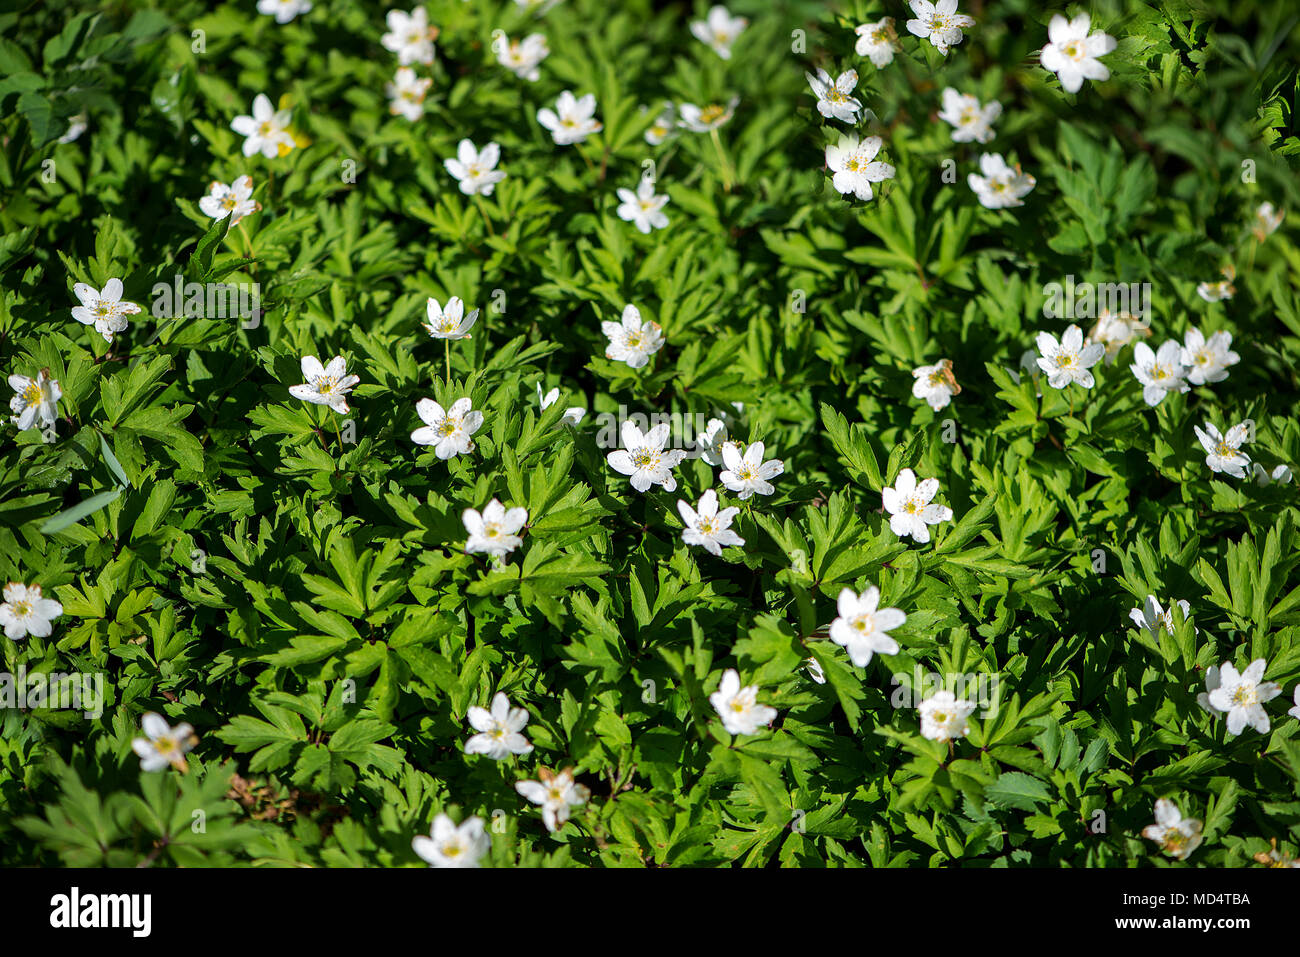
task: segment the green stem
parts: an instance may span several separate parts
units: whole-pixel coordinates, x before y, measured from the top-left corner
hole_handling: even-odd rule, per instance
[[[731,192],[734,179],[732,168],[721,142],[717,128],[710,130],[710,135],[713,142],[721,163],[724,189],[727,193]]]
[[[490,218],[481,194],[476,193],[475,196],[476,203],[480,212],[486,229],[489,235],[494,237],[495,233],[492,227]]]

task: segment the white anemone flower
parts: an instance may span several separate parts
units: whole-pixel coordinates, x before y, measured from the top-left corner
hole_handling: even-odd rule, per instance
[[[479,861],[490,848],[491,840],[486,831],[484,821],[476,816],[467,819],[457,826],[447,814],[441,813],[433,820],[429,836],[417,835],[412,841],[412,847],[415,853],[432,867],[441,868],[474,868],[479,866]]]
[[[1202,821],[1195,819],[1182,817],[1176,805],[1167,799],[1161,798],[1155,803],[1155,813],[1156,823],[1145,827],[1142,832],[1142,836],[1159,844],[1166,854],[1180,860],[1185,860],[1202,842]]]
[[[929,526],[951,520],[954,514],[949,507],[931,502],[940,489],[939,480],[932,478],[919,482],[910,467],[900,470],[893,487],[888,487],[882,490],[882,504],[890,516],[889,524],[892,531],[900,537],[911,537],[920,544],[931,541]]]
[[[837,616],[830,625],[829,636],[835,642],[845,647],[854,665],[865,668],[875,653],[896,655],[900,647],[888,632],[906,623],[906,614],[895,607],[879,608],[880,592],[878,586],[872,585],[859,595],[850,588],[842,588],[837,600]]]
[[[735,669],[728,669],[723,675],[717,691],[710,695],[709,700],[719,715],[725,730],[732,735],[751,735],[757,733],[760,727],[769,726],[777,716],[777,709],[757,703],[758,685],[741,686],[739,674]]]
[[[701,546],[714,555],[719,557],[724,546],[743,546],[746,541],[731,529],[731,524],[740,510],[735,506],[719,509],[717,494],[713,489],[707,489],[693,509],[687,501],[678,500],[677,507],[684,524],[682,539],[685,544]]]
[[[43,638],[52,635],[52,621],[63,614],[63,606],[56,600],[44,597],[41,586],[37,584],[26,585],[10,581],[3,589],[3,601],[0,605],[0,624],[6,637],[14,641],[30,636]]]
[[[8,376],[8,383],[15,393],[10,402],[10,408],[13,413],[12,420],[20,431],[36,426],[43,429],[53,426],[58,418],[58,403],[62,396],[62,391],[58,381],[48,377],[48,370],[40,370],[34,378],[16,374]]]
[[[155,713],[146,713],[142,719],[142,729],[146,736],[133,739],[131,748],[141,760],[141,770],[148,772],[161,770],[169,765],[182,772],[189,770],[185,755],[199,742],[190,723],[180,723],[173,729],[163,717]]]
[[[449,409],[444,410],[440,404],[429,398],[420,399],[416,405],[416,413],[425,424],[411,433],[411,440],[419,445],[432,446],[438,458],[444,460],[474,451],[475,445],[471,437],[483,424],[483,412],[472,409],[472,400],[468,397],[462,397],[454,402]]]
[[[607,463],[618,473],[629,477],[631,484],[636,491],[644,493],[653,485],[661,485],[666,493],[676,490],[677,482],[671,471],[685,458],[685,451],[665,449],[670,436],[670,425],[661,423],[645,433],[632,421],[623,421],[621,429],[622,448],[607,453]]]
[[[1109,69],[1097,59],[1115,50],[1118,41],[1100,30],[1090,32],[1090,15],[1084,11],[1071,20],[1059,14],[1054,15],[1048,27],[1049,42],[1040,51],[1040,61],[1043,67],[1058,76],[1063,88],[1070,93],[1078,93],[1084,80],[1103,81],[1110,77]]]
[[[523,540],[518,534],[528,521],[527,509],[516,507],[507,510],[499,500],[493,498],[480,512],[470,507],[463,512],[462,519],[468,536],[465,548],[466,554],[485,553],[498,557],[503,557],[521,545]]]
[[[529,712],[523,708],[512,708],[506,694],[498,691],[492,700],[490,710],[477,706],[470,706],[467,711],[467,719],[477,733],[466,742],[465,754],[481,754],[498,761],[503,760],[510,755],[522,755],[532,752],[533,746],[521,732],[529,720]]]
[[[301,371],[307,382],[289,387],[289,392],[293,397],[312,404],[327,405],[338,414],[346,414],[351,410],[345,397],[360,380],[359,376],[347,374],[345,357],[335,356],[324,367],[316,356],[304,356],[301,360]]]

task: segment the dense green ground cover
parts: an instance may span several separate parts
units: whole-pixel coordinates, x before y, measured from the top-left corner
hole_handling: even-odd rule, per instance
[[[1300,675],[1296,485],[1280,467],[1300,463],[1300,250],[1293,241],[1296,182],[1297,16],[1288,2],[1105,0],[1059,8],[1015,0],[961,3],[973,21],[945,51],[908,28],[903,0],[733,2],[736,24],[691,4],[565,0],[544,10],[511,0],[427,0],[428,29],[370,2],[182,2],[50,3],[0,15],[0,352],[16,401],[0,445],[0,569],[5,591],[0,759],[0,844],[6,864],[420,865],[457,849],[417,842],[442,812],[463,825],[459,858],[496,866],[937,865],[1245,865],[1274,846],[1285,861],[1300,841],[1300,723],[1287,712]],[[646,492],[628,480],[625,420],[660,414],[669,437]],[[712,488],[742,543],[706,550],[694,506]],[[766,487],[729,453],[696,454],[716,419],[774,475]],[[442,338],[437,311],[453,296],[480,313],[467,338]],[[1048,25],[1055,13],[1090,13],[1094,55]],[[906,506],[907,476],[938,481],[931,509],[918,527]],[[85,693],[77,708],[27,695],[55,673]],[[528,715],[493,740],[491,726],[486,709],[499,691]],[[1162,798],[1197,826],[1142,838]],[[1049,38],[1061,63],[1093,63],[1080,85],[1042,65]],[[574,768],[568,801],[524,784]],[[816,70],[858,73],[818,106]],[[730,668],[758,700],[716,697]],[[258,306],[217,315],[219,284]],[[925,712],[917,705],[945,689],[970,702]],[[355,385],[309,365],[342,356]],[[568,111],[562,92],[595,95],[594,112]],[[470,520],[494,499],[523,515]],[[615,328],[632,304],[648,326]],[[877,585],[881,611],[854,604]],[[1103,345],[1071,344],[1069,325]]]

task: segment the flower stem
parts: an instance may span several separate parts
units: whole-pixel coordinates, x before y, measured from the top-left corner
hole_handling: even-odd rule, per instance
[[[491,220],[481,194],[475,193],[475,199],[483,220],[486,229],[489,235],[495,237],[495,233],[491,224]]]
[[[721,162],[724,190],[729,193],[731,191],[733,183],[733,172],[729,161],[721,142],[717,128],[710,130],[710,135]]]
[[[445,361],[446,377],[448,388],[450,388],[451,384],[450,350],[450,339],[444,339],[445,355]]]

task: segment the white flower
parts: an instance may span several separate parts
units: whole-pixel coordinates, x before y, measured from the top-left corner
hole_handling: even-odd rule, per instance
[[[1138,342],[1134,348],[1134,363],[1129,367],[1143,387],[1143,399],[1148,406],[1157,406],[1169,392],[1187,393],[1191,388],[1184,380],[1186,372],[1181,359],[1183,351],[1177,340],[1169,340],[1162,344],[1157,351],[1153,351],[1146,342]]]
[[[533,746],[521,732],[529,720],[529,712],[523,708],[511,708],[508,698],[503,692],[498,692],[491,701],[491,710],[472,705],[467,711],[467,720],[478,733],[466,741],[465,754],[484,754],[493,760],[502,761],[510,754],[523,755],[533,751]]]
[[[1300,720],[1300,685],[1297,685],[1293,693],[1294,706],[1288,710],[1287,714]]]
[[[1071,20],[1059,14],[1054,15],[1048,27],[1049,41],[1041,50],[1040,61],[1043,67],[1058,76],[1063,88],[1070,93],[1078,92],[1084,80],[1103,81],[1110,77],[1109,69],[1096,58],[1114,51],[1117,45],[1116,39],[1099,30],[1089,33],[1090,15],[1084,11]]]
[[[1202,842],[1202,822],[1196,819],[1182,819],[1179,809],[1169,800],[1162,798],[1155,803],[1155,813],[1156,823],[1145,827],[1142,832],[1142,836],[1159,844],[1165,853],[1179,860],[1185,860]]]
[[[678,125],[693,132],[706,133],[719,128],[730,120],[739,101],[739,96],[733,96],[726,105],[715,103],[702,107],[689,103],[680,103]]]
[[[158,771],[169,765],[184,773],[188,768],[185,756],[198,742],[189,723],[181,723],[172,729],[163,717],[155,713],[146,713],[142,719],[142,729],[147,737],[133,738],[132,749],[141,760],[141,770],[147,772]]]
[[[646,366],[650,356],[660,350],[665,344],[661,328],[657,323],[650,321],[643,322],[639,308],[629,303],[623,310],[620,322],[605,321],[601,323],[603,333],[611,341],[605,353],[607,359],[625,362],[632,368],[637,369]]]
[[[774,487],[769,480],[784,473],[783,460],[775,459],[763,461],[765,449],[764,442],[755,442],[747,447],[742,454],[737,445],[728,443],[722,447],[722,456],[726,469],[720,473],[719,479],[728,490],[736,492],[739,499],[746,500],[756,493],[765,496],[773,494]]]
[[[1272,484],[1285,484],[1290,482],[1293,477],[1290,467],[1285,464],[1279,465],[1270,473],[1263,466],[1256,462],[1252,467],[1257,484],[1262,487]]]
[[[653,485],[661,485],[667,493],[676,490],[677,482],[671,471],[681,462],[685,455],[683,451],[665,449],[670,433],[670,426],[665,423],[656,426],[644,434],[634,422],[624,421],[621,428],[622,447],[607,454],[607,462],[618,473],[629,476],[631,484],[636,491],[645,492]]]
[[[277,111],[273,107],[269,98],[264,94],[258,94],[253,101],[252,115],[239,115],[231,122],[231,130],[246,138],[242,150],[244,156],[250,157],[258,153],[269,159],[284,156],[297,145],[289,129],[291,111],[287,109]]]
[[[932,503],[932,499],[939,492],[940,485],[937,479],[931,478],[918,483],[912,469],[904,469],[899,472],[893,487],[882,489],[882,503],[890,515],[890,529],[900,537],[911,537],[920,544],[931,540],[928,526],[952,519],[953,513],[949,507]]]
[[[390,100],[389,109],[391,114],[402,116],[412,122],[419,120],[424,114],[424,101],[428,91],[432,84],[432,78],[420,78],[411,67],[402,66],[397,69],[393,82],[386,84],[385,91]]]
[[[210,184],[208,194],[199,199],[200,210],[206,215],[218,221],[230,216],[231,229],[247,216],[262,209],[261,204],[252,199],[253,183],[251,176],[245,175],[236,179],[229,185],[215,181]]]
[[[875,653],[894,655],[899,651],[899,645],[887,632],[906,623],[906,614],[897,608],[879,608],[880,592],[877,586],[872,585],[859,595],[850,588],[842,588],[837,600],[838,615],[830,624],[829,635],[834,642],[845,647],[854,665],[861,667],[868,665]]]
[[[746,447],[744,442],[728,438],[728,432],[727,427],[721,419],[711,418],[706,424],[706,431],[697,442],[697,446],[704,461],[708,464],[715,467],[723,467],[725,463],[723,448],[731,445],[742,456]]]
[[[3,594],[4,601],[0,605],[0,624],[7,638],[16,641],[29,635],[33,637],[48,637],[52,631],[52,620],[63,614],[63,607],[58,601],[43,597],[41,586],[36,584],[28,585],[11,582],[4,587]]]
[[[858,25],[854,31],[858,36],[855,46],[855,52],[860,56],[866,57],[879,69],[892,62],[896,51],[899,47],[893,19],[888,16],[874,23]]]
[[[1021,356],[1019,366],[1019,371],[1007,368],[1006,370],[1013,381],[1019,386],[1021,379],[1021,371],[1028,372],[1035,387],[1035,398],[1042,398],[1042,391],[1038,384],[1040,370],[1038,366],[1038,354],[1035,349],[1026,349]]]
[[[746,541],[729,527],[740,509],[733,506],[719,510],[716,492],[709,488],[703,494],[694,510],[686,501],[678,500],[677,507],[685,526],[682,535],[683,542],[689,545],[700,545],[714,555],[720,555],[724,546],[742,546]]]
[[[676,123],[677,112],[675,106],[669,101],[652,122],[651,126],[647,129],[644,135],[645,141],[651,145],[660,145],[673,134]]]
[[[477,816],[469,817],[458,828],[447,814],[441,813],[433,820],[429,837],[419,835],[412,839],[412,847],[415,853],[433,867],[468,868],[477,867],[479,861],[490,848],[491,840],[485,829],[484,821]]]
[[[817,110],[824,117],[847,123],[856,123],[858,113],[862,108],[861,102],[850,95],[856,87],[859,75],[853,70],[844,71],[834,81],[825,69],[818,69],[817,74],[805,73],[806,78],[817,101]]]
[[[540,74],[539,65],[550,53],[545,36],[536,32],[527,36],[521,41],[517,39],[513,40],[503,34],[495,46],[499,63],[513,72],[521,79],[531,82],[538,81]]]
[[[1281,687],[1273,682],[1261,682],[1267,665],[1264,658],[1253,660],[1245,671],[1239,674],[1231,662],[1226,662],[1218,668],[1217,687],[1209,687],[1209,675],[1207,674],[1207,700],[1212,712],[1227,714],[1227,730],[1230,735],[1239,735],[1248,725],[1263,735],[1270,730],[1270,720],[1262,705],[1281,693]]]
[[[434,40],[439,32],[438,28],[429,24],[427,14],[423,6],[417,6],[410,14],[397,10],[391,10],[385,15],[388,32],[381,37],[381,44],[391,52],[397,53],[400,66],[414,63],[431,64],[434,58]]]
[[[583,407],[567,407],[561,419],[562,424],[576,427],[583,419],[586,411]],[[558,401],[559,396],[558,386],[543,394],[540,382],[536,385],[539,404],[543,411]]]
[[[996,100],[982,106],[976,96],[959,93],[955,88],[944,88],[942,95],[942,108],[937,117],[953,126],[952,139],[956,142],[988,142],[995,136],[991,124],[1001,115],[1002,107]]]
[[[825,684],[827,680],[822,666],[816,658],[811,657],[804,660],[804,666],[809,678],[818,684]]]
[[[1022,206],[1024,197],[1034,188],[1036,181],[1034,177],[1023,172],[1018,162],[1014,167],[1009,166],[1001,155],[984,153],[980,159],[981,176],[974,173],[968,174],[968,185],[975,192],[980,203],[987,208],[993,209],[1012,208]]]
[[[518,7],[525,11],[532,11],[536,15],[540,16],[548,11],[558,4],[562,0],[515,0]]]
[[[482,514],[470,507],[463,512],[462,519],[468,535],[465,553],[486,553],[501,557],[523,544],[518,534],[527,522],[528,514],[526,509],[517,507],[506,510],[500,501],[494,498],[485,506]]]
[[[1264,202],[1257,208],[1255,216],[1255,224],[1252,230],[1255,237],[1258,241],[1262,242],[1280,227],[1285,214],[1284,210],[1277,210],[1271,202]]]
[[[565,769],[556,774],[543,767],[538,770],[539,781],[518,781],[515,786],[518,793],[534,804],[541,805],[544,823],[549,832],[553,832],[564,826],[569,817],[571,807],[584,804],[590,796],[589,789],[574,781],[572,768]]]
[[[88,128],[88,114],[84,111],[69,118],[69,126],[67,131],[57,139],[59,143],[64,144],[73,142],[80,138]]]
[[[653,229],[666,227],[669,222],[668,217],[662,212],[663,208],[669,201],[668,195],[656,195],[654,181],[646,175],[640,180],[636,193],[623,187],[616,190],[621,203],[617,208],[616,213],[620,219],[634,224],[640,233],[647,234]]]
[[[12,420],[20,431],[36,426],[44,428],[54,424],[58,417],[58,401],[63,395],[58,381],[48,377],[46,370],[41,370],[35,378],[15,374],[8,376],[8,383],[15,393],[10,402],[10,409],[14,413]]]
[[[728,669],[723,676],[717,691],[710,695],[709,700],[721,718],[725,730],[732,735],[751,735],[756,733],[760,727],[769,726],[777,716],[776,709],[757,703],[758,686],[754,685],[741,687],[739,675],[735,669]]]
[[[309,12],[312,8],[311,0],[259,0],[257,7],[258,13],[274,16],[277,23],[284,24],[293,20],[296,16]]]
[[[914,381],[912,392],[914,397],[925,401],[933,410],[938,411],[950,404],[951,398],[961,392],[961,388],[957,383],[953,374],[951,360],[943,359],[934,364],[922,366],[913,370]]]
[[[482,426],[484,413],[473,409],[470,397],[462,397],[454,402],[446,411],[434,400],[427,398],[419,400],[416,405],[417,414],[426,425],[411,432],[412,441],[420,445],[433,445],[438,458],[446,460],[460,454],[467,454],[476,448],[471,436]]]
[[[1082,331],[1078,326],[1072,324],[1065,330],[1060,342],[1048,332],[1040,332],[1035,340],[1041,356],[1036,360],[1039,369],[1048,376],[1048,383],[1052,388],[1062,389],[1075,382],[1085,388],[1091,388],[1095,381],[1089,368],[1100,361],[1105,351],[1100,342],[1084,345]]]
[[[1198,386],[1225,380],[1228,376],[1228,367],[1240,361],[1239,355],[1231,350],[1232,334],[1221,330],[1214,333],[1207,339],[1199,329],[1191,326],[1185,333],[1184,342],[1179,361],[1188,368],[1187,378],[1193,384]]]
[[[909,5],[916,18],[907,20],[906,26],[909,32],[923,39],[928,38],[936,49],[945,56],[951,46],[959,45],[965,37],[961,29],[975,26],[975,21],[972,17],[957,13],[958,0],[938,0],[937,4],[926,0],[909,0]]]
[[[473,310],[466,318],[464,303],[459,297],[451,296],[444,309],[435,298],[427,298],[426,313],[428,321],[422,324],[432,338],[457,340],[471,337],[469,331],[475,323],[480,313],[478,309]]]
[[[1250,465],[1250,457],[1244,452],[1240,451],[1240,446],[1250,438],[1249,425],[1244,422],[1230,428],[1225,435],[1221,435],[1215,426],[1207,420],[1205,431],[1194,425],[1194,431],[1207,455],[1206,464],[1213,472],[1222,472],[1239,479],[1245,477],[1245,468]]]
[[[494,142],[488,142],[480,152],[469,139],[462,139],[458,145],[457,158],[444,160],[444,166],[453,177],[458,180],[461,192],[467,195],[481,194],[486,196],[492,194],[496,184],[505,179],[507,174],[496,169],[500,156],[500,147]]]
[[[1232,298],[1235,293],[1233,282],[1235,278],[1235,269],[1230,263],[1221,270],[1224,280],[1215,282],[1201,282],[1196,289],[1198,295],[1207,302],[1215,302]]]
[[[731,59],[731,46],[748,24],[748,20],[742,17],[732,17],[727,9],[720,5],[715,5],[709,11],[706,21],[694,21],[690,23],[690,31],[697,39],[706,44],[724,59]]]
[[[1185,621],[1190,615],[1190,606],[1188,600],[1172,599],[1168,610],[1164,610],[1155,596],[1149,595],[1141,608],[1130,609],[1129,618],[1137,628],[1146,630],[1154,638],[1158,639],[1162,629],[1172,635],[1175,629],[1173,614],[1173,607],[1177,604]],[[1197,633],[1198,629],[1193,628],[1193,633]]]
[[[559,145],[569,145],[584,142],[587,137],[600,131],[604,127],[594,117],[597,104],[594,94],[589,93],[577,99],[571,91],[565,90],[559,95],[555,109],[543,108],[537,112],[538,122],[551,132],[554,142]]]
[[[873,198],[872,184],[894,177],[896,170],[892,165],[882,162],[872,162],[882,146],[881,137],[871,136],[861,140],[854,134],[841,135],[837,144],[827,146],[825,150],[825,163],[832,174],[832,183],[835,189],[842,194],[851,194],[860,200],[867,201]]]
[[[1087,343],[1100,343],[1106,348],[1105,360],[1108,365],[1113,362],[1122,348],[1139,335],[1150,336],[1150,328],[1146,322],[1128,313],[1113,313],[1107,308],[1103,308],[1098,315],[1097,321],[1086,339]]]
[[[926,739],[945,742],[964,736],[969,732],[968,718],[977,708],[976,704],[963,699],[957,699],[951,691],[943,690],[922,701],[918,706],[921,723],[921,733]]]
[[[122,300],[123,284],[118,278],[110,278],[101,291],[85,283],[76,283],[73,291],[82,305],[71,310],[72,317],[83,324],[92,325],[105,340],[111,342],[114,334],[125,330],[128,326],[125,316],[139,313],[142,309],[138,304]]]
[[[314,404],[327,405],[335,412],[345,414],[351,411],[345,397],[359,380],[359,376],[346,374],[346,360],[341,356],[335,356],[325,367],[315,356],[304,356],[301,360],[301,370],[307,383],[290,387],[289,392],[295,398]]]

